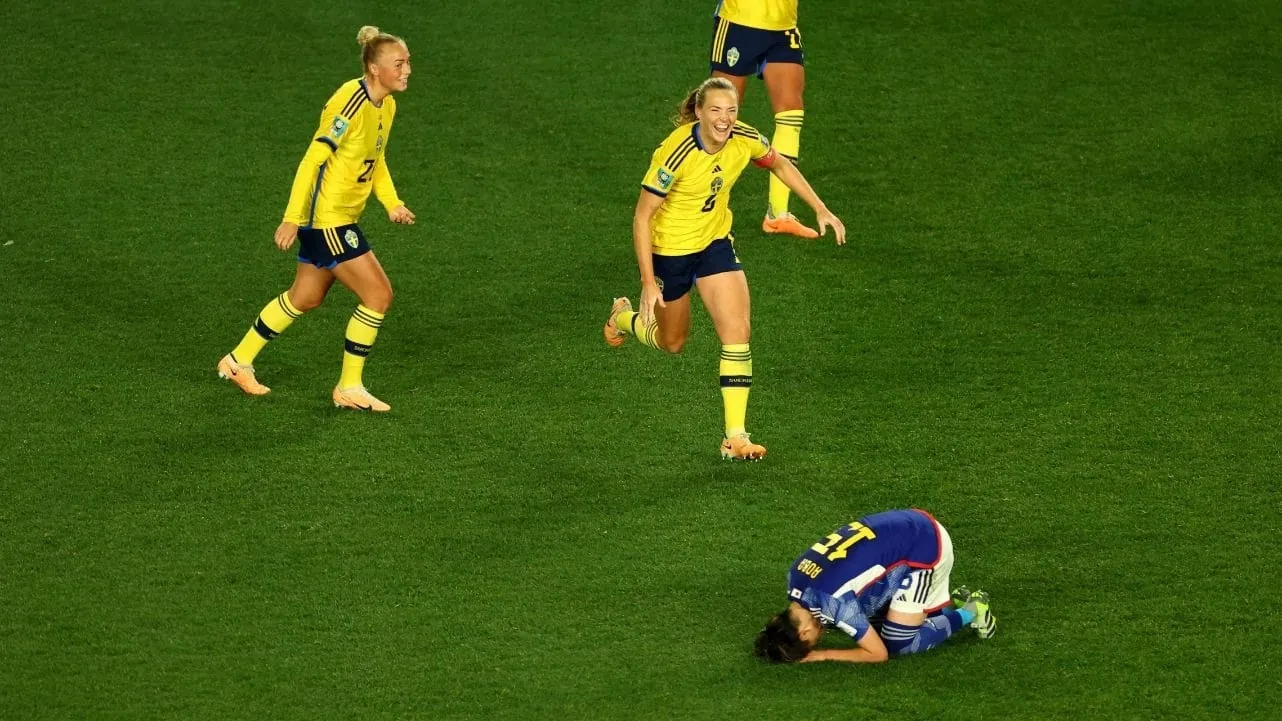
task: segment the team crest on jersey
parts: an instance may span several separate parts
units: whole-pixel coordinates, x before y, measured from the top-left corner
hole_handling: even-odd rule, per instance
[[[727,65],[730,67],[734,67],[740,57],[740,54],[736,47],[732,47],[727,51],[726,56]]]
[[[353,249],[357,248],[359,243],[359,238],[353,229],[348,229],[344,235],[344,240],[349,247]]]
[[[720,177],[715,177],[712,181],[710,186],[710,190],[711,194],[716,194],[722,189],[723,185],[723,179]]]
[[[667,190],[671,185],[674,179],[673,175],[665,169],[661,168],[657,172],[656,177],[658,186],[663,190]]]
[[[349,126],[347,121],[340,117],[335,117],[331,126],[330,135],[336,140],[341,138],[345,133]]]
[[[383,136],[378,136],[376,140],[376,147],[375,149],[376,153],[380,151],[382,147],[383,143]]]

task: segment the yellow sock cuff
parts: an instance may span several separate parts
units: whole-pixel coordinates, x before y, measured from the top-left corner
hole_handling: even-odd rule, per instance
[[[778,113],[774,117],[775,123],[774,136],[771,142],[777,152],[795,160],[799,153],[799,142],[801,130],[804,123],[805,110],[791,110]]]
[[[372,310],[362,305],[358,305],[347,325],[345,349],[347,353],[363,357],[368,355],[386,315]]]
[[[283,293],[264,307],[255,323],[255,330],[266,340],[272,340],[289,327],[301,314],[289,301],[286,293]]]
[[[722,346],[720,362],[720,379],[722,388],[735,387],[750,387],[752,378],[752,365],[750,348],[749,344],[728,344]]]

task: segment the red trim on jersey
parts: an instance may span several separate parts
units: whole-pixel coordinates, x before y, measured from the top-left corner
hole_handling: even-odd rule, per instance
[[[764,168],[769,168],[773,166],[778,155],[775,149],[772,147],[767,154],[758,159],[752,161],[756,166]]]

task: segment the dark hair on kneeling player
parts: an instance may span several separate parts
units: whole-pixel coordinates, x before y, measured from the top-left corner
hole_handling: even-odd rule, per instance
[[[798,627],[790,616],[789,609],[772,617],[756,638],[754,645],[754,655],[772,663],[789,663],[799,661],[808,654],[810,648],[800,637]]]

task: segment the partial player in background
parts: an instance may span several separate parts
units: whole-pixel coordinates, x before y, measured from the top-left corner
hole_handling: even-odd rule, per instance
[[[981,639],[991,638],[997,629],[987,593],[962,587],[948,594],[949,578],[954,559],[951,540],[946,530],[926,510],[910,509],[876,513],[842,527],[818,541],[794,561],[788,576],[788,607],[771,619],[756,639],[754,654],[775,663],[833,661],[876,663],[933,648],[966,626],[974,628]],[[827,627],[835,627],[850,635],[858,645],[852,649],[814,649]]]
[[[317,132],[297,170],[284,217],[273,239],[283,252],[299,241],[298,263],[292,287],[268,303],[238,346],[218,363],[218,373],[251,395],[265,395],[270,389],[257,381],[252,363],[260,351],[305,312],[321,305],[336,278],[359,298],[359,303],[348,324],[341,376],[331,396],[337,407],[387,412],[391,407],[370,394],[363,385],[363,366],[393,299],[391,284],[357,223],[372,190],[394,223],[413,224],[415,217],[399,198],[384,156],[397,108],[392,93],[405,91],[411,71],[410,56],[404,40],[365,25],[356,38],[362,47],[363,77],[344,83],[325,104]]]
[[[690,329],[690,290],[696,286],[721,341],[720,381],[725,419],[721,454],[724,459],[757,460],[765,455],[766,448],[750,440],[745,428],[748,396],[752,380],[748,283],[733,245],[730,191],[749,161],[768,169],[814,209],[821,231],[832,226],[838,245],[845,243],[845,230],[840,220],[830,212],[791,162],[777,154],[756,130],[737,121],[738,97],[733,85],[723,78],[708,78],[680,104],[676,128],[653,154],[633,217],[633,240],[642,284],[639,312],[634,312],[628,297],[616,298],[604,328],[605,342],[618,348],[630,333],[645,346],[677,353],[683,348]]]
[[[726,78],[733,84],[740,98],[744,97],[747,76],[755,74],[763,79],[774,114],[775,126],[772,147],[795,164],[798,160],[800,135],[804,119],[804,51],[797,26],[798,0],[720,0],[716,10],[711,52],[711,71],[713,76]],[[762,227],[766,233],[782,233],[810,239],[818,237],[819,233],[803,224],[788,211],[790,188],[777,177],[771,177],[769,183],[768,209]]]

